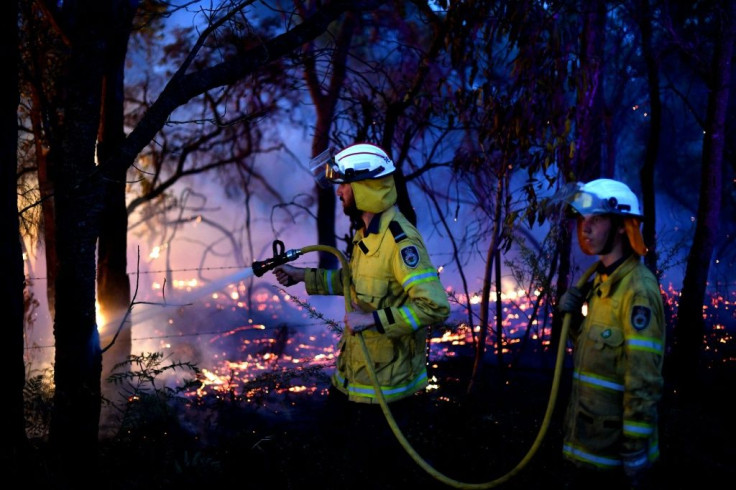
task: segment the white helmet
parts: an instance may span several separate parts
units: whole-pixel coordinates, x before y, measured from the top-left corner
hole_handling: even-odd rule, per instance
[[[610,214],[643,218],[637,197],[626,184],[612,179],[599,179],[586,183],[577,183],[577,190],[570,199],[569,203],[578,214],[585,215]]]
[[[349,146],[337,153],[331,148],[313,158],[310,162],[310,170],[320,186],[325,188],[334,183],[348,183],[368,179],[374,179],[386,176],[395,171],[394,163],[382,149],[375,145],[367,143],[362,143]]]

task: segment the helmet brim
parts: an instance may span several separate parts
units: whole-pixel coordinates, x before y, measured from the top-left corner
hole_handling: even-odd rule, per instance
[[[624,203],[620,203],[617,199],[613,197],[606,199],[602,199],[598,196],[592,193],[584,191],[578,191],[572,197],[569,203],[573,210],[580,215],[586,216],[593,215],[613,215],[641,217],[632,212],[631,206]]]
[[[386,172],[386,168],[381,166],[371,169],[360,170],[348,169],[344,174],[334,162],[335,161],[326,159],[311,166],[310,170],[318,185],[323,188],[327,188],[335,184],[356,182],[364,180],[374,179],[380,176],[382,177],[391,174]]]

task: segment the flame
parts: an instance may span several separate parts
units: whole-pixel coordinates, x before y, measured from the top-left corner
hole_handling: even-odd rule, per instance
[[[244,289],[234,289],[226,294],[208,294],[201,306],[214,312],[235,312],[243,318],[241,325],[219,331],[216,324],[211,326],[213,331],[204,343],[217,352],[203,360],[198,389],[188,394],[192,398],[236,393],[250,400],[255,397],[293,394],[306,395],[323,391],[329,383],[329,370],[334,369],[338,334],[321,324],[317,332],[304,327],[310,317],[309,309],[300,304],[295,307],[289,295],[263,291],[250,294],[250,302],[246,301]],[[488,356],[511,354],[521,348],[546,351],[554,347],[551,342],[552,312],[546,309],[542,316],[533,320],[529,317],[541,293],[509,288],[501,296],[504,311],[501,342],[495,325],[489,328],[486,338]],[[703,312],[711,326],[704,351],[709,355],[719,353],[718,362],[736,362],[736,355],[729,355],[727,349],[734,349],[734,335],[729,330],[736,315],[734,308],[736,292],[715,296],[705,304]],[[461,323],[453,328],[433,332],[429,339],[428,363],[470,353],[482,325]],[[300,315],[304,325],[279,330],[273,326],[285,319],[285,309],[291,309],[290,315]],[[679,295],[670,285],[663,293],[672,315],[669,321],[676,318]],[[440,380],[430,374],[428,390],[441,390]],[[193,288],[197,286],[196,280],[178,282],[179,287]],[[159,347],[174,350],[177,342],[160,342]],[[168,328],[180,328],[181,321],[171,317]],[[471,296],[471,306],[480,304],[480,295]],[[323,368],[326,374],[318,378],[312,374]],[[566,349],[568,354],[573,351],[569,345]]]
[[[98,333],[102,334],[106,325],[106,321],[107,321],[101,311],[100,305],[98,301],[95,302],[96,320]]]

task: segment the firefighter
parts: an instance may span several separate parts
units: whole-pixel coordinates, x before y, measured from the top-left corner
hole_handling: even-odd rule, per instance
[[[387,448],[400,446],[387,444],[384,437],[393,438],[381,409],[357,333],[361,331],[384,397],[398,424],[407,423],[418,410],[416,393],[421,395],[428,384],[427,363],[427,327],[443,322],[450,314],[449,300],[420,233],[396,207],[397,193],[394,180],[395,165],[384,150],[372,144],[360,143],[349,146],[338,152],[328,151],[314,158],[310,166],[321,187],[337,184],[336,193],[355,230],[349,262],[351,282],[350,290],[352,309],[344,317],[345,328],[337,346],[336,368],[332,377],[328,405],[332,427],[348,426],[347,434],[336,428],[333,434],[365,457],[378,457],[387,463],[391,460],[401,461],[402,455],[387,456]],[[308,295],[344,295],[341,271],[280,265],[272,270],[280,285],[289,286],[303,281]]]
[[[333,385],[353,402],[378,403],[355,333],[362,331],[386,400],[390,402],[407,397],[425,388],[428,384],[426,366],[426,326],[444,321],[449,315],[449,301],[419,232],[395,206],[397,195],[393,174],[395,168],[393,162],[381,148],[371,144],[362,143],[349,146],[321,165],[319,160],[312,170],[323,187],[332,183],[337,183],[337,194],[347,215],[357,230],[353,238],[352,254],[349,261],[352,284],[351,294],[354,307],[345,317],[346,331],[339,342],[337,368],[332,379]],[[305,281],[307,294],[343,294],[342,276],[339,271],[283,265],[275,268],[274,273],[279,283],[286,286]]]
[[[658,442],[658,405],[663,389],[662,370],[665,340],[664,308],[658,280],[640,260],[647,252],[640,230],[642,215],[637,197],[625,183],[609,179],[599,179],[580,185],[568,202],[577,222],[577,236],[581,250],[588,255],[597,255],[599,262],[594,278],[583,288],[571,287],[560,299],[559,310],[573,315],[570,332],[573,348],[573,375],[571,395],[565,416],[563,450],[564,458],[573,464],[575,479],[568,488],[652,488],[653,464],[660,456]],[[587,315],[582,314],[583,303],[587,303]]]

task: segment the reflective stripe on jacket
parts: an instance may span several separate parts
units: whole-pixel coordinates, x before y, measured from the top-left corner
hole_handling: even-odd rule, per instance
[[[574,369],[571,395],[565,418],[563,454],[567,458],[576,462],[603,468],[621,467],[621,454],[646,449],[651,462],[659,457],[657,414],[663,386],[662,367],[664,353],[665,333],[664,309],[659,286],[655,276],[641,261],[637,254],[626,259],[605,281],[598,275],[588,296],[588,312],[579,330],[572,332]]]
[[[394,206],[380,214],[378,230],[364,237],[362,229],[358,231],[353,240],[354,245],[350,263],[352,300],[362,311],[373,312],[376,328],[365,330],[363,336],[386,401],[398,400],[425,388],[428,384],[426,367],[427,359],[427,326],[446,320],[450,311],[449,301],[419,232]],[[369,403],[378,403],[357,335],[344,335],[339,339],[337,364],[332,383],[353,401]],[[341,271],[309,268],[304,273],[307,294],[344,294]]]

